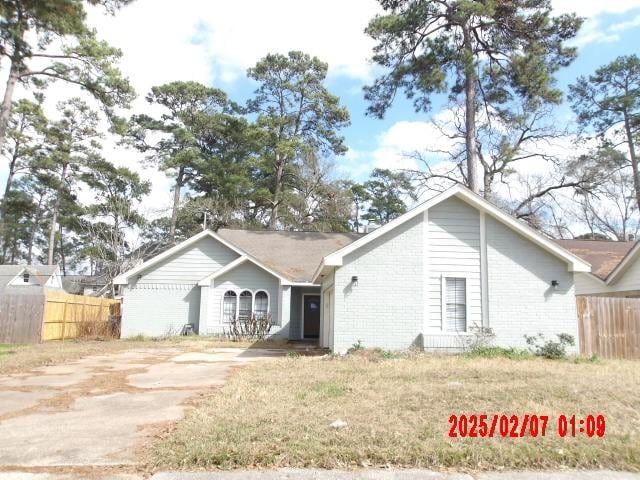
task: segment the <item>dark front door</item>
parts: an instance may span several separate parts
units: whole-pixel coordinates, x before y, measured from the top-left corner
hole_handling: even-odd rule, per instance
[[[320,295],[304,295],[304,338],[318,338],[320,329]]]

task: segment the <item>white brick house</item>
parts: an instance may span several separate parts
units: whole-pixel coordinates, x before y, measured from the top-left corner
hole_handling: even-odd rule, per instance
[[[542,333],[550,337],[558,333],[568,333],[577,338],[574,283],[574,272],[591,272],[589,264],[463,187],[453,187],[368,235],[297,232],[257,232],[234,230],[201,233],[115,279],[123,286],[123,335],[159,335],[180,330],[185,323],[192,323],[200,334],[223,334],[231,318],[268,311],[275,320],[270,334],[288,339],[318,338],[320,345],[342,353],[358,341],[367,347],[403,349],[414,345],[431,349],[457,350],[474,338],[478,331],[492,332],[492,343],[504,346],[524,346],[524,335]]]

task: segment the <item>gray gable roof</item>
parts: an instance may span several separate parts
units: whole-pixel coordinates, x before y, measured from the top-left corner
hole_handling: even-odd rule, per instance
[[[40,285],[44,285],[47,281],[55,272],[59,266],[55,265],[27,266],[25,265],[0,265],[0,290],[5,288],[9,282],[19,274],[26,268],[27,272],[31,275],[38,277]]]
[[[247,253],[260,262],[294,282],[311,282],[314,272],[325,256],[338,250],[360,238],[364,234],[281,231],[262,231],[221,229],[216,233],[224,239]]]

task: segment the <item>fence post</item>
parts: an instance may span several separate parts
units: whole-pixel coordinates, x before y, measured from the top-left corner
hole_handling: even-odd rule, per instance
[[[68,305],[66,301],[65,300],[63,307],[63,314],[62,337],[62,341],[64,344],[65,337],[66,321],[67,305]]]

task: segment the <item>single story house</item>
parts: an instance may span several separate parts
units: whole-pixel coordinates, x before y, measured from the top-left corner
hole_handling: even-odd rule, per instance
[[[592,265],[592,271],[577,274],[575,278],[576,295],[627,297],[632,298],[640,297],[640,250],[640,242],[601,241],[595,240],[557,240],[557,243]]]
[[[4,292],[20,293],[41,292],[45,289],[62,290],[62,276],[58,265],[44,265],[40,266],[22,265],[0,265],[0,295]]]
[[[123,301],[122,336],[178,333],[186,322],[193,324],[198,332],[205,335],[225,333],[231,320],[270,312],[273,320],[272,335],[287,339],[317,339],[320,346],[343,353],[356,343],[387,349],[404,349],[413,345],[429,349],[458,350],[489,333],[495,345],[525,347],[524,335],[542,333],[549,338],[563,332],[578,338],[575,298],[574,274],[591,272],[590,264],[463,187],[456,185],[365,236],[356,234],[234,230],[204,231],[114,279],[122,287]]]
[[[109,280],[106,275],[68,275],[63,278],[63,287],[66,292],[77,295],[94,296],[103,296],[111,293],[111,289],[109,287]],[[116,296],[118,293],[116,290]]]

